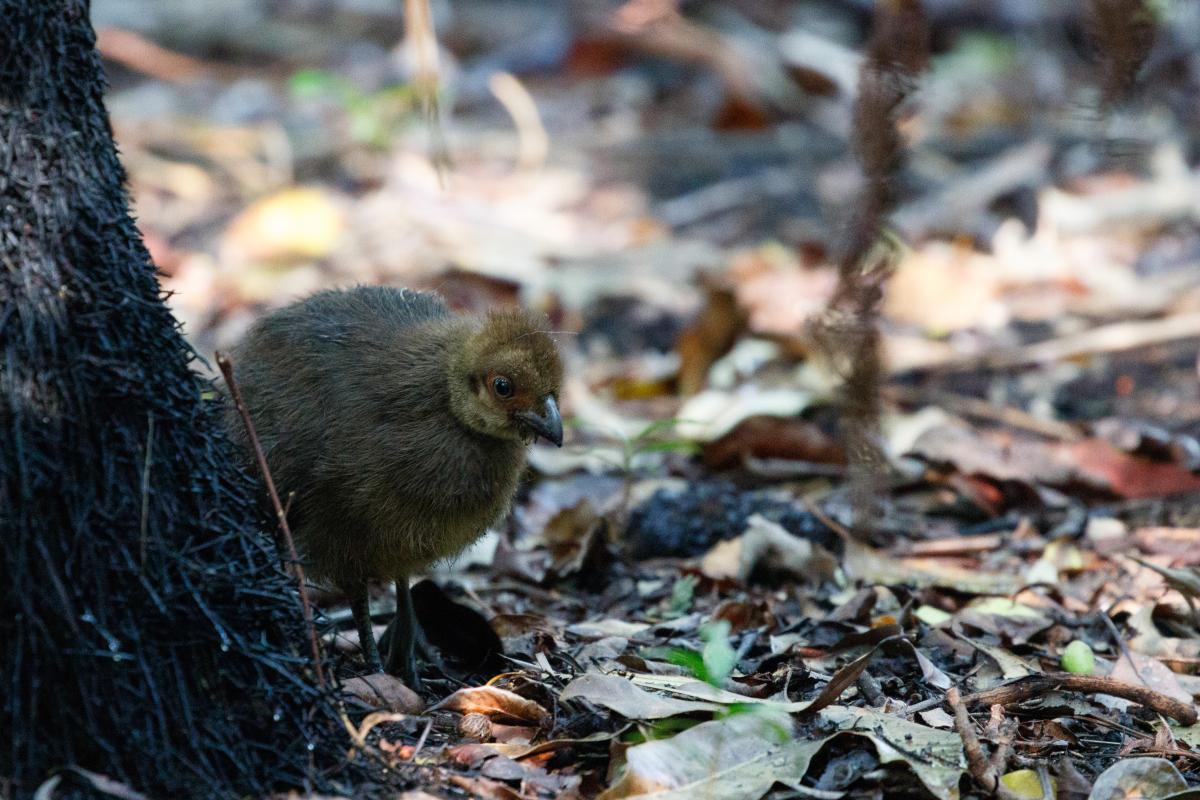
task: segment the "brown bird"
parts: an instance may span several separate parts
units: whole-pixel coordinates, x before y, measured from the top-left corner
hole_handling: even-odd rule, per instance
[[[420,639],[408,585],[409,575],[461,551],[506,513],[525,464],[526,444],[541,436],[561,447],[562,424],[557,401],[563,371],[557,349],[538,318],[524,311],[496,311],[482,318],[452,315],[439,295],[409,290],[366,286],[320,293],[269,314],[254,325],[234,352],[235,374],[282,498],[293,497],[288,518],[310,573],[348,593],[368,667],[384,669],[370,623],[367,587],[370,580],[395,580],[398,604],[385,668],[413,685],[419,684],[414,651]]]

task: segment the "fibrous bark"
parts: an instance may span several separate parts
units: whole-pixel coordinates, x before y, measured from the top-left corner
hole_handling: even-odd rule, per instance
[[[155,271],[129,213],[125,185],[102,100],[104,85],[85,0],[0,0],[0,605],[0,794],[6,779],[15,797],[29,796],[54,768],[71,764],[117,779],[150,796],[207,798],[259,794],[280,786],[316,783],[313,755],[331,725],[325,701],[311,683],[305,631],[294,593],[259,522],[251,481],[234,467],[209,387],[191,368],[196,358],[162,299]]]

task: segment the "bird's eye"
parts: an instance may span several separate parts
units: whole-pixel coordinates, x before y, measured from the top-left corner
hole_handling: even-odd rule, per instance
[[[502,399],[507,399],[513,396],[514,390],[512,382],[507,378],[503,376],[496,376],[492,382],[492,387],[495,394]]]

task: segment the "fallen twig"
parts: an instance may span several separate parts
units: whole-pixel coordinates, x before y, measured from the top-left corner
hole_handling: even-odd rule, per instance
[[[1145,687],[1123,682],[1107,677],[1053,673],[1025,677],[991,689],[966,695],[961,701],[967,705],[1009,705],[1040,696],[1051,691],[1072,691],[1088,694],[1106,694],[1139,703],[1156,712],[1172,718],[1186,726],[1195,725],[1200,718],[1195,707]],[[948,697],[930,699],[907,707],[903,713],[912,714],[931,709],[948,701]]]
[[[1194,725],[1199,719],[1194,705],[1180,701],[1145,687],[1123,682],[1107,677],[1054,673],[1023,678],[1012,683],[968,695],[964,701],[973,704],[999,704],[1005,706],[1035,697],[1049,691],[1073,691],[1088,694],[1106,694],[1139,703],[1156,712],[1172,718],[1185,725]]]
[[[968,770],[974,780],[987,791],[1004,800],[1016,800],[1017,796],[1002,784],[999,777],[1003,770],[1011,750],[1011,736],[1004,736],[999,743],[991,759],[985,755],[970,718],[965,703],[956,688],[952,687],[946,692],[945,699],[954,713],[955,730],[962,739],[968,764]]]
[[[360,724],[356,727],[343,710],[341,717],[344,726],[354,746],[360,749],[367,749],[367,736],[377,725],[390,722],[399,722],[410,719],[412,715],[398,712],[375,712],[367,715]]]
[[[1056,795],[1050,777],[1049,772],[1044,764],[1038,764],[1037,769],[1038,777],[1042,792],[1042,800],[1053,800]]]
[[[931,558],[964,556],[995,551],[1004,545],[1005,537],[999,534],[975,534],[901,543],[891,550],[891,554],[898,557],[912,557]]]
[[[885,399],[907,405],[935,405],[961,415],[991,422],[996,422],[1009,427],[1030,432],[1046,438],[1067,441],[1079,441],[1084,437],[1078,428],[1068,423],[1039,417],[1016,407],[999,405],[974,397],[948,393],[919,391],[899,386],[889,386],[882,389]]]
[[[424,745],[431,730],[433,719],[429,717],[415,745],[411,756],[409,760],[415,762]]]
[[[313,661],[319,685],[322,689],[326,688],[319,641],[316,631],[304,573],[287,520],[287,513],[281,502],[267,462],[251,418],[233,374],[232,364],[224,353],[216,353],[216,360],[225,380],[231,398],[241,418],[275,511],[291,568],[297,581],[304,618],[308,628]]]
[[[1004,369],[1054,362],[1096,354],[1122,352],[1175,341],[1200,338],[1200,312],[1188,312],[1157,319],[1126,321],[1103,325],[1086,331],[1015,348],[962,356],[952,353],[946,356],[939,355],[923,363],[910,362],[903,365],[903,371],[926,371],[949,372],[982,369]]]
[[[174,52],[154,43],[137,32],[113,27],[102,27],[96,31],[96,47],[104,57],[151,78],[170,83],[183,84],[200,80],[212,76],[220,71],[216,66],[180,53]]]
[[[1040,187],[1048,178],[1048,167],[1053,152],[1049,142],[1039,139],[1010,148],[992,159],[950,178],[938,189],[903,205],[893,214],[892,223],[910,241],[920,241],[935,232],[952,231],[956,233],[971,229],[997,199],[1026,187]]]
[[[1136,675],[1145,683],[1145,679],[1138,667],[1127,644],[1109,615],[1112,607],[1097,614],[1102,619],[1111,636],[1121,651],[1123,656],[1127,661],[1133,672]]]

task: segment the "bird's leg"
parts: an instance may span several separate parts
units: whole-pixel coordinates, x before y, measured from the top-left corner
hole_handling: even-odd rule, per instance
[[[396,612],[388,635],[388,648],[386,672],[401,678],[410,688],[419,689],[421,682],[416,661],[416,649],[419,633],[418,623],[413,604],[407,575],[396,578]]]
[[[363,583],[351,596],[351,608],[356,624],[358,632],[361,652],[363,656],[368,670],[372,672],[383,672],[383,666],[373,631],[370,614],[369,597],[367,585]]]

